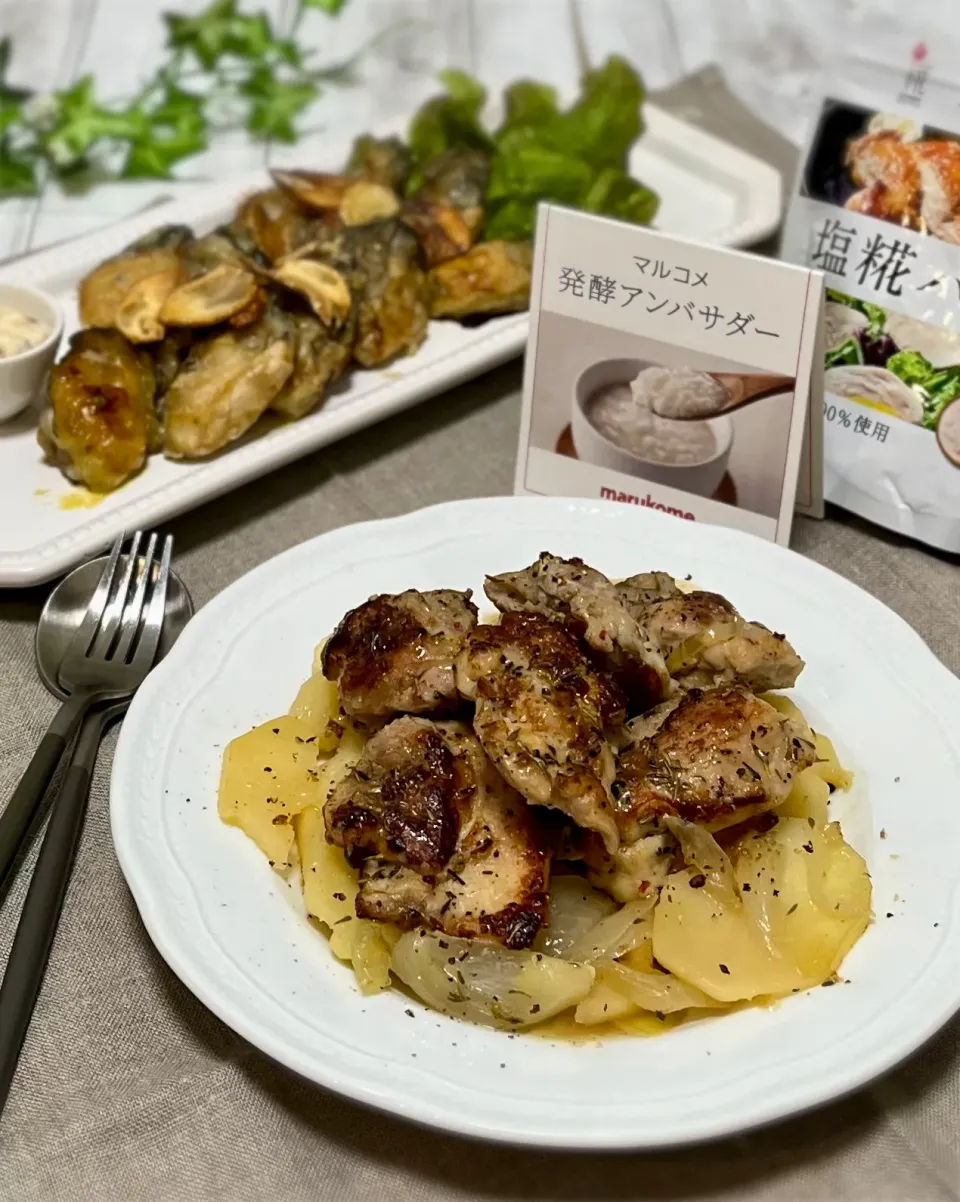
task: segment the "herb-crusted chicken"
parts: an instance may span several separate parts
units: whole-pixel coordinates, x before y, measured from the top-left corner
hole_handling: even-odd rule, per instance
[[[614,789],[618,827],[624,842],[632,842],[642,827],[652,819],[668,814],[718,830],[756,816],[785,800],[797,774],[814,762],[816,751],[806,728],[740,686],[704,690],[694,689],[628,724],[634,742],[619,758]]]
[[[534,565],[520,571],[487,577],[483,589],[500,612],[541,613],[562,622],[587,644],[598,664],[610,671],[631,702],[642,708],[658,702],[670,692],[670,682],[663,656],[615,585],[602,574],[577,558],[566,560],[543,551]]]
[[[513,949],[530,945],[545,914],[547,860],[536,843],[531,816],[522,798],[498,774],[467,725],[406,716],[391,722],[369,740],[359,764],[334,789],[323,810],[328,838],[361,865],[361,884],[355,908],[359,917],[392,922],[406,929],[422,923],[452,936],[492,938]]]
[[[537,613],[507,613],[499,625],[478,626],[469,637],[456,663],[457,687],[466,698],[475,702],[474,730],[487,753],[505,778],[531,803],[559,809],[583,828],[597,832],[611,851],[619,841],[610,792],[615,760],[606,732],[621,723],[625,714],[623,699],[615,684],[594,669],[573,636],[564,627]]]
[[[458,699],[453,666],[468,634],[476,625],[477,611],[469,592],[408,590],[397,595],[377,595],[346,614],[324,649],[323,670],[326,677],[338,684],[341,705],[347,714],[369,718],[384,717],[402,713],[424,713],[452,708]]]
[[[685,688],[706,688],[739,683],[755,691],[789,688],[794,685],[803,667],[803,661],[783,635],[772,632],[758,623],[745,620],[731,603],[719,594],[702,591],[678,592],[628,607],[666,658],[666,665],[674,679]]]

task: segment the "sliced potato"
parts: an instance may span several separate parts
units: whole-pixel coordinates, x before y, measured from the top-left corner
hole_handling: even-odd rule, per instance
[[[786,818],[812,819],[816,828],[820,830],[827,824],[828,818],[829,785],[815,769],[819,766],[815,764],[799,773],[793,783],[787,798],[777,810],[778,817]]]
[[[320,673],[315,673],[301,686],[289,712],[309,723],[315,735],[317,749],[320,754],[328,754],[336,750],[343,735],[344,727],[338,719],[339,709],[339,699],[336,683],[328,680]]]
[[[174,265],[137,281],[130,289],[116,310],[115,319],[116,328],[133,343],[161,342],[165,334],[165,328],[158,316],[169,295],[178,285],[181,274],[179,265]]]
[[[319,319],[326,326],[343,324],[349,316],[352,302],[349,286],[343,276],[328,264],[308,258],[291,258],[285,260],[277,266],[272,274],[275,280],[304,296]]]
[[[871,884],[865,862],[844,840],[836,823],[819,830],[803,818],[782,818],[776,827],[761,835],[746,836],[740,843],[736,866],[745,910],[773,952],[795,967],[805,986],[817,984],[830,977],[869,923],[871,912]]]
[[[320,800],[316,750],[306,740],[313,736],[309,724],[298,718],[286,715],[268,721],[231,741],[224,752],[219,789],[218,808],[222,820],[243,830],[265,854],[273,867],[279,870],[289,866],[294,840],[293,817],[307,806],[318,804]]]
[[[845,791],[849,789],[853,780],[853,774],[842,768],[832,742],[827,736],[817,733],[814,736],[817,758],[810,770],[816,772],[827,784]]]
[[[222,263],[198,277],[179,286],[169,294],[159,312],[159,319],[163,324],[181,327],[205,327],[214,325],[241,312],[255,300],[258,290],[257,279],[244,268],[232,263]]]
[[[711,1009],[721,1008],[722,1004],[704,992],[669,974],[657,971],[641,972],[612,960],[603,960],[597,964],[598,980],[609,983],[612,987],[620,992],[639,1009],[666,1014],[683,1010],[700,1008]]]
[[[767,945],[760,931],[746,911],[735,889],[719,888],[703,873],[689,868],[670,876],[662,890],[654,915],[653,953],[657,961],[677,977],[719,1001],[732,1002],[767,995],[781,995],[808,983],[801,972]]]
[[[597,1025],[625,1018],[639,1011],[637,1005],[616,988],[616,984],[598,968],[596,980],[590,991],[577,1006],[574,1017],[576,1022],[583,1025]]]
[[[355,900],[358,889],[358,873],[348,863],[342,850],[327,842],[322,809],[316,805],[310,805],[301,810],[294,818],[293,827],[296,835],[304,902],[307,912],[332,930],[345,920],[356,917]]]
[[[319,770],[319,781],[321,802],[325,802],[333,788],[343,779],[360,759],[367,739],[367,733],[355,726],[349,719],[343,718],[338,720],[342,728],[342,732],[337,749],[331,757],[321,762]]]
[[[345,225],[363,225],[375,220],[394,216],[400,208],[400,202],[393,190],[381,184],[372,181],[360,180],[347,187],[342,196],[338,207],[339,215]]]
[[[512,951],[490,941],[458,939],[420,930],[404,934],[393,949],[392,967],[397,976],[427,1004],[449,1015],[504,1029],[516,1029],[541,1022],[580,1002],[590,992],[595,976],[593,968],[533,951]]]

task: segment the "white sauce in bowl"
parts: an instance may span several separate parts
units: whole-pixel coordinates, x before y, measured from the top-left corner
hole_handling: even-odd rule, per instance
[[[645,368],[632,383],[611,384],[597,390],[588,400],[585,409],[588,421],[601,434],[620,447],[649,462],[679,466],[687,466],[707,462],[717,454],[717,440],[712,428],[704,421],[676,421],[658,416],[650,407],[648,386],[640,383],[648,372],[656,372],[688,369],[651,368]]]
[[[28,351],[41,344],[51,332],[51,326],[46,322],[27,315],[14,308],[0,304],[0,359],[10,358]]]
[[[710,374],[685,367],[649,366],[640,372],[631,386],[636,399],[661,417],[681,419],[706,418],[718,415],[730,400],[728,390]]]

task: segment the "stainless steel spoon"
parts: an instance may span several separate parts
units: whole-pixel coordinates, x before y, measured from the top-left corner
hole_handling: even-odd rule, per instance
[[[117,577],[121,566],[119,540],[109,555],[87,562],[76,569],[57,585],[44,606],[36,632],[35,653],[39,673],[48,690],[65,702],[40,744],[18,787],[0,816],[0,905],[9,889],[15,872],[15,862],[44,792],[82,715],[97,698],[105,701],[112,693],[66,688],[61,677],[61,669],[74,637],[90,614],[91,603],[112,561]],[[175,573],[170,572],[164,618],[156,659],[163,658],[193,613],[193,605],[188,592]],[[130,694],[129,688],[112,694],[115,698]],[[115,589],[111,596],[114,601],[119,591]]]

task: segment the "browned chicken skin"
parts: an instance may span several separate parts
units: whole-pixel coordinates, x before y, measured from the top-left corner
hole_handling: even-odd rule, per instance
[[[507,613],[499,625],[477,627],[467,640],[455,666],[459,692],[476,703],[474,728],[482,746],[508,781],[531,803],[557,808],[582,827],[599,833],[608,849],[614,849],[619,839],[609,790],[615,761],[605,730],[620,723],[624,717],[623,699],[615,685],[593,669],[572,634],[540,614]]]
[[[323,651],[323,674],[338,684],[341,705],[349,716],[382,717],[399,713],[421,713],[448,709],[458,699],[453,665],[467,635],[476,625],[477,612],[469,591],[437,590],[426,592],[408,590],[397,595],[377,595],[345,615]]]
[[[664,656],[672,677],[685,688],[701,688],[738,683],[758,691],[793,687],[804,665],[784,635],[774,633],[757,623],[745,621],[732,604],[719,594],[697,590],[686,594],[679,592],[633,608],[637,618]]]
[[[533,565],[520,571],[486,577],[484,592],[501,612],[540,613],[562,622],[591,649],[600,665],[610,671],[628,698],[642,709],[659,701],[670,691],[670,681],[660,649],[649,637],[616,585],[578,558],[565,560],[544,551]]]
[[[779,804],[786,798],[798,773],[815,761],[815,749],[804,726],[784,716],[770,704],[740,686],[704,690],[694,689],[678,700],[671,700],[628,726],[636,740],[619,758],[613,790],[617,804],[616,815],[622,839],[630,843],[649,820],[667,813],[715,830],[733,825]]]
[[[845,204],[848,209],[933,234],[945,241],[960,242],[960,145],[950,141],[930,139],[904,143],[895,130],[880,130],[855,139],[847,149],[845,160],[853,180],[860,188]]]
[[[392,922],[407,928],[422,923],[456,937],[488,936],[514,948],[530,945],[545,914],[547,861],[535,842],[531,816],[522,798],[501,778],[466,725],[404,716],[390,723],[368,741],[362,758],[350,775],[336,786],[323,809],[328,839],[363,864],[356,908],[359,917]]]

